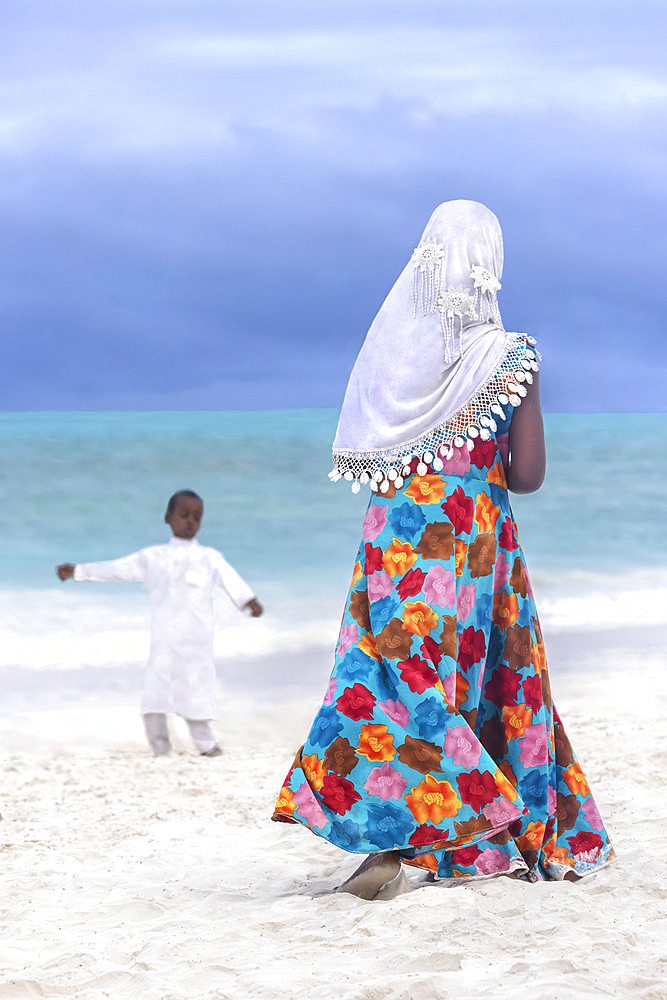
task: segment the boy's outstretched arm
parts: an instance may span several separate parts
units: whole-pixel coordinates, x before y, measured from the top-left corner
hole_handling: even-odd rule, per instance
[[[61,581],[64,581],[72,578],[74,574],[75,564],[65,563],[57,566],[56,568],[56,572]]]
[[[249,609],[253,617],[258,617],[262,615],[263,611],[263,607],[259,601],[255,598],[253,598],[244,606],[244,610]]]

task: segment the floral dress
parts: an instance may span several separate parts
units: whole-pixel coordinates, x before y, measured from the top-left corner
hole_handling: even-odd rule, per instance
[[[322,706],[280,792],[273,820],[301,824],[346,851],[364,853],[399,850],[402,860],[443,877],[484,877],[513,872],[532,881],[563,878],[570,871],[584,876],[609,861],[614,854],[589,787],[553,705],[539,621],[508,498],[505,475],[510,415],[490,439],[456,449],[440,473],[414,466],[402,489],[371,494],[337,645],[335,663]]]

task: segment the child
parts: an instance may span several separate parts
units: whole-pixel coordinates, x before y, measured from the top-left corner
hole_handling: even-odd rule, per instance
[[[147,738],[155,756],[167,755],[171,750],[166,713],[177,713],[186,720],[192,739],[201,755],[212,757],[222,753],[208,722],[216,715],[216,681],[213,654],[213,589],[221,586],[240,610],[249,610],[253,617],[261,616],[263,609],[248,585],[215,549],[200,545],[196,539],[203,513],[203,500],[192,490],[180,490],[170,498],[164,518],[174,534],[167,544],[152,546],[120,559],[94,563],[60,564],[56,571],[61,580],[143,582],[149,591],[151,610],[151,643],[141,708]]]

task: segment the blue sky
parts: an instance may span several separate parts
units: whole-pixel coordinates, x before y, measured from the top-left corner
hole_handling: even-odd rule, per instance
[[[513,0],[451,2],[205,0],[5,0],[0,18],[4,52],[0,76],[0,307],[5,357],[4,409],[262,408],[337,405],[367,327],[436,204],[459,196],[483,201],[496,212],[504,229],[506,262],[501,303],[506,326],[537,335],[544,355],[544,407],[553,410],[665,410],[664,302],[667,74],[664,44],[667,19],[664,2]]]

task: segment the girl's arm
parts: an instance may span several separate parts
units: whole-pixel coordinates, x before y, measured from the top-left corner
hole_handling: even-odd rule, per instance
[[[513,492],[519,494],[531,493],[539,489],[544,479],[546,468],[545,442],[539,390],[539,375],[535,373],[532,385],[527,386],[527,394],[514,412],[510,426],[509,444],[510,448],[510,461],[507,477],[508,488]]]

